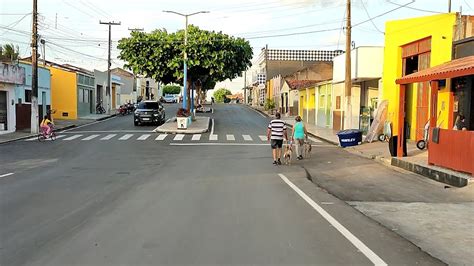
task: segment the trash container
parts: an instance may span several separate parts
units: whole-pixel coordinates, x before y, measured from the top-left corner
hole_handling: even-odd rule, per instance
[[[357,129],[351,129],[347,130],[343,130],[338,132],[337,135],[338,136],[341,147],[344,147],[355,146],[362,142],[362,131],[361,131]]]

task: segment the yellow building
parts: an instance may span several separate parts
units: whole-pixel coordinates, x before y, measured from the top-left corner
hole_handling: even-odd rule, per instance
[[[50,108],[56,111],[52,114],[54,119],[77,119],[78,115],[77,111],[78,109],[77,90],[77,86],[76,73],[65,69],[51,66],[47,68],[49,68],[51,73],[51,101],[52,107]]]
[[[409,139],[422,139],[425,125],[429,118],[430,104],[429,100],[430,90],[428,82],[415,84],[407,86],[406,90],[401,94],[399,86],[394,81],[400,77],[450,61],[452,57],[453,41],[464,37],[459,34],[465,27],[464,21],[472,24],[469,19],[465,21],[465,17],[455,13],[450,13],[386,22],[385,41],[382,99],[388,100],[389,104],[387,115],[387,120],[392,121],[393,135],[398,135],[403,126],[399,124],[398,117],[401,105],[405,112],[405,122],[409,128],[404,130],[409,133]],[[437,106],[438,118],[437,125],[442,128],[448,128],[453,124],[452,110],[453,102],[450,87],[450,79],[439,89]]]

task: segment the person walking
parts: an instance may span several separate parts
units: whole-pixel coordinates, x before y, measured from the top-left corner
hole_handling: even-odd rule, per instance
[[[271,120],[268,126],[267,133],[267,138],[270,142],[272,150],[273,160],[273,165],[281,165],[281,160],[283,140],[288,139],[287,134],[287,128],[283,120],[280,120],[281,116],[278,111],[275,115],[275,119]]]
[[[296,148],[296,153],[298,161],[299,160],[303,159],[302,152],[303,154],[304,142],[305,137],[307,134],[306,128],[304,125],[300,116],[296,116],[295,119],[296,122],[293,127],[292,132],[292,140],[295,144]]]

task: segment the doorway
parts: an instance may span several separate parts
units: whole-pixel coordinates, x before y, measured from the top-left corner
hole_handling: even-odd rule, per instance
[[[8,109],[7,102],[7,92],[5,91],[0,91],[0,125],[0,130],[8,130],[8,112],[7,107]],[[1,126],[2,125],[3,123],[3,126]]]

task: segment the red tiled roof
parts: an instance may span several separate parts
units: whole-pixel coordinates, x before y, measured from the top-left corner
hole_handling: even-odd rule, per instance
[[[286,81],[288,85],[291,89],[298,89],[307,88],[312,86],[319,82],[318,80],[286,80]]]
[[[448,78],[453,78],[457,77],[470,75],[474,75],[474,56],[465,57],[457,59],[444,63],[440,65],[419,71],[403,77],[396,80],[396,84],[405,84],[435,80],[440,80]]]

